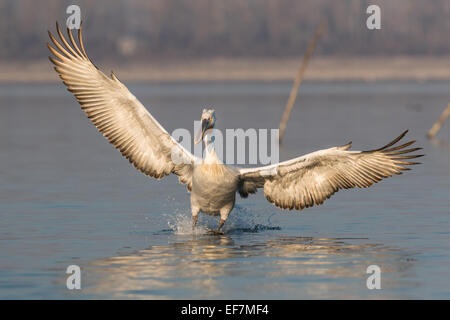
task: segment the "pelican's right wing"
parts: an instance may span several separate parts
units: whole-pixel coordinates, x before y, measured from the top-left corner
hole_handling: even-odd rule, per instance
[[[321,204],[338,190],[357,187],[366,188],[377,182],[394,174],[401,174],[403,170],[409,170],[405,165],[417,164],[416,162],[404,161],[422,156],[414,154],[409,156],[405,154],[422,149],[418,148],[404,149],[416,141],[411,141],[402,145],[391,147],[407,134],[407,131],[387,145],[379,149],[367,151],[348,151],[352,143],[340,147],[336,147],[318,151],[287,161],[272,165],[259,168],[239,169],[240,181],[239,193],[244,197],[256,192],[258,188],[264,188],[264,194],[269,201],[278,207],[285,209],[301,209]]]
[[[49,35],[56,49],[47,43],[49,50],[54,54],[56,58],[49,57],[57,72],[69,91],[73,93],[87,115],[97,128],[134,166],[145,174],[158,179],[171,173],[178,174],[180,182],[183,182],[191,190],[193,164],[197,159],[169,135],[166,131],[126,87],[117,78],[113,73],[108,77],[95,66],[88,57],[84,49],[82,38],[81,28],[77,31],[81,50],[77,45],[70,30],[68,30],[70,45],[62,34],[57,23],[57,31],[60,38],[59,43],[49,31]]]

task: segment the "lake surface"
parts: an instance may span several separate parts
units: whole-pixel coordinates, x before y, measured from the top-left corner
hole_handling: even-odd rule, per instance
[[[406,129],[410,129],[407,139],[416,139],[426,155],[413,170],[383,181],[368,189],[340,191],[323,205],[298,212],[280,210],[266,201],[261,191],[247,199],[239,198],[221,236],[206,235],[204,231],[217,225],[217,219],[200,215],[198,231],[192,233],[188,192],[173,176],[158,181],[148,178],[135,170],[97,131],[81,111],[75,100],[62,84],[0,84],[0,299],[88,299],[92,298],[159,299],[237,299],[358,298],[369,299],[392,298],[450,298],[450,126],[444,126],[437,136],[449,144],[426,141],[425,134],[450,101],[450,82],[421,83],[392,82],[360,83],[332,83],[304,83],[289,122],[280,156],[280,160],[353,141],[353,150],[367,150],[386,144]],[[128,84],[132,91],[170,133],[177,128],[193,129],[193,120],[198,120],[203,107],[213,106],[216,110],[218,128],[276,128],[292,83],[227,82],[223,83],[142,83]],[[67,290],[66,285],[66,268],[70,265],[81,266],[81,290]],[[368,290],[366,268],[375,264],[381,268],[381,290]]]

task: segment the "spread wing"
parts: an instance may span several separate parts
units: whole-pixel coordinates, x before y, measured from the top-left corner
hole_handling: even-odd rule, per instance
[[[318,151],[297,158],[274,165],[251,169],[240,169],[240,187],[239,192],[243,197],[247,197],[249,193],[255,193],[258,188],[264,188],[264,193],[269,202],[283,209],[301,209],[321,204],[332,195],[340,189],[347,189],[356,187],[365,188],[395,174],[400,174],[405,170],[409,170],[406,166],[419,163],[407,161],[424,155],[409,154],[422,148],[405,149],[416,141],[413,141],[394,147],[396,143],[404,137],[407,131],[387,145],[379,149],[368,151],[348,151],[352,143],[342,146]]]
[[[180,182],[187,184],[189,191],[191,187],[193,164],[197,159],[171,137],[167,132],[126,87],[117,78],[113,73],[108,77],[95,66],[88,57],[84,48],[81,27],[78,31],[79,47],[73,37],[72,32],[68,29],[70,45],[61,32],[57,23],[57,32],[61,41],[56,40],[49,31],[49,35],[54,47],[47,43],[49,50],[54,54],[55,58],[49,57],[57,72],[69,91],[73,93],[88,117],[106,138],[112,144],[138,169],[147,175],[158,179],[171,173],[178,174]]]

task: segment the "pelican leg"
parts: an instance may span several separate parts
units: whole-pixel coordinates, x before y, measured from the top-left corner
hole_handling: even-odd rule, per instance
[[[198,208],[194,207],[193,206],[191,210],[192,212],[193,221],[192,225],[192,229],[195,229],[197,223],[199,211],[201,211]]]
[[[221,229],[226,220],[224,219],[220,219],[219,224],[216,230],[217,233],[220,233],[220,229]]]
[[[220,210],[220,214],[221,220],[220,218],[219,224],[216,230],[217,233],[221,233],[220,229],[221,229],[228,217],[233,207],[227,206]],[[234,206],[234,203],[233,204]]]
[[[194,216],[193,217],[193,221],[192,226],[193,230],[196,226],[198,218],[198,215]]]

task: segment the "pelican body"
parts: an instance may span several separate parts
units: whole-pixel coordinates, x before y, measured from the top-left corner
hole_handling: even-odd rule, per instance
[[[423,155],[409,154],[422,148],[408,148],[414,141],[395,146],[405,135],[407,131],[382,148],[366,151],[350,151],[351,142],[345,145],[317,151],[281,163],[255,168],[241,168],[228,166],[221,162],[215,153],[212,132],[216,121],[215,112],[211,109],[204,109],[201,116],[202,126],[194,141],[196,143],[204,142],[206,151],[204,159],[199,159],[184,148],[171,136],[113,73],[108,77],[97,68],[88,57],[84,48],[81,27],[78,31],[78,45],[73,36],[72,32],[68,29],[69,42],[63,35],[57,23],[56,27],[60,42],[49,32],[50,38],[54,46],[47,43],[48,48],[54,56],[49,58],[63,82],[74,95],[87,116],[104,136],[134,167],[150,177],[160,179],[169,174],[178,174],[180,183],[185,184],[191,193],[191,209],[195,228],[199,212],[211,215],[220,215],[220,221],[217,229],[218,233],[234,207],[237,193],[244,198],[262,188],[267,200],[282,209],[299,210],[321,204],[338,190],[357,187],[365,188],[385,178],[409,169],[407,165],[419,164],[409,160]],[[175,162],[174,155],[183,160]]]
[[[200,131],[197,135],[194,142],[198,144],[202,138],[205,145],[205,155],[204,159],[201,163],[194,165],[192,179],[191,202],[191,209],[193,217],[194,228],[200,211],[207,214],[216,216],[220,214],[219,230],[228,217],[235,204],[236,195],[239,185],[239,172],[233,168],[225,165],[217,156],[215,152],[212,136],[212,132],[215,122],[215,112],[211,108],[210,110],[204,109],[202,113],[201,121],[202,125]]]

